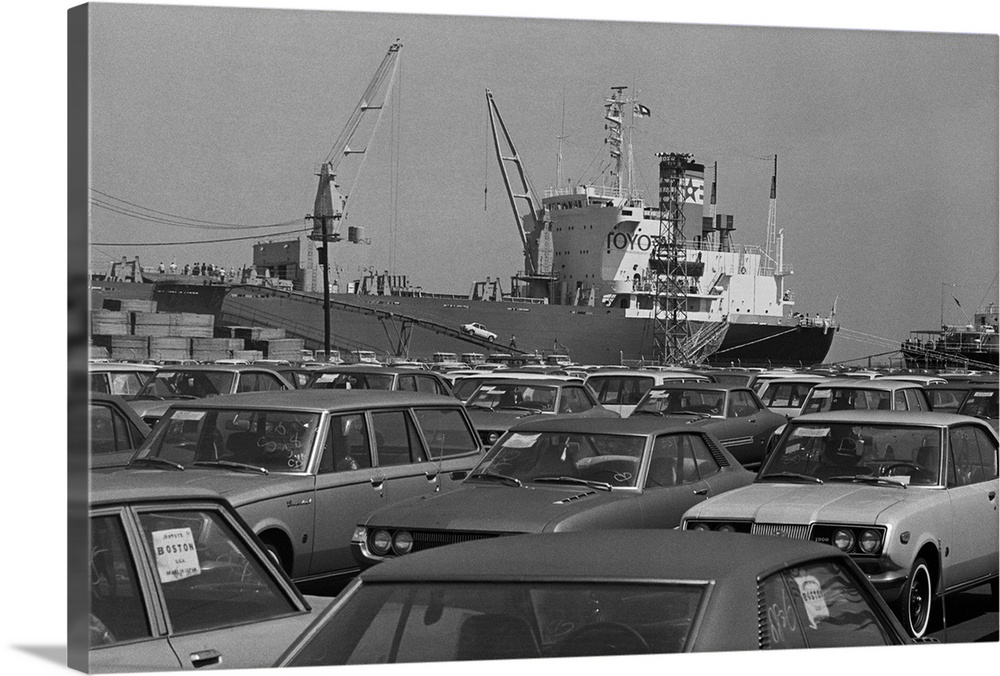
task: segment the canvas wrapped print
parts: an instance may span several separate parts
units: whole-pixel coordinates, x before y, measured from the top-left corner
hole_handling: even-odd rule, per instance
[[[787,650],[809,665],[814,648],[864,648],[864,659],[915,664],[945,644],[997,643],[998,511],[997,36],[992,34],[747,26],[561,16],[542,18],[298,9],[90,3],[68,11],[70,306],[70,437],[88,441],[69,453],[68,664],[98,673],[288,667],[484,662],[482,668],[560,668],[571,657],[643,656],[658,669],[695,651],[708,659]]]

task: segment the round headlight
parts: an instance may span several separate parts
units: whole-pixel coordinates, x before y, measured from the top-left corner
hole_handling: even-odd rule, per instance
[[[726,532],[728,533],[735,532],[734,526],[730,524],[720,524],[716,530],[720,532]]]
[[[392,541],[390,534],[384,530],[377,530],[372,533],[370,545],[372,553],[380,556],[387,554],[390,550]]]
[[[398,555],[404,555],[410,552],[413,546],[413,537],[408,531],[399,531],[394,536],[392,542],[393,551]]]
[[[835,531],[832,540],[833,544],[842,551],[848,552],[854,547],[855,537],[852,531],[848,529],[839,529]]]
[[[689,526],[688,530],[701,531],[709,531],[710,527],[704,523],[696,523]]]
[[[882,540],[882,536],[881,532],[876,530],[866,529],[861,534],[859,541],[859,546],[862,551],[867,554],[871,554],[875,553],[881,548]]]

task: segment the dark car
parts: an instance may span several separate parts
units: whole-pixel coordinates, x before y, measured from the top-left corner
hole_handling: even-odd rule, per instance
[[[359,390],[355,391],[293,390],[289,391],[222,396],[174,403],[127,467],[110,470],[119,481],[138,487],[202,485],[222,493],[249,523],[271,553],[297,582],[320,578],[341,579],[357,572],[349,546],[353,527],[369,513],[386,503],[448,490],[478,461],[483,448],[461,403],[451,397],[430,394]]]
[[[527,379],[503,377],[498,379],[485,379],[466,401],[467,410],[485,445],[490,446],[513,425],[533,417],[543,417],[556,415],[583,418],[620,418],[619,414],[606,408],[598,402],[592,390],[579,381],[564,379]]]
[[[684,511],[707,498],[749,484],[753,479],[707,430],[680,423],[651,418],[631,419],[579,419],[555,417],[522,423],[511,429],[487,453],[457,489],[449,493],[395,503],[371,514],[356,530],[351,544],[358,563],[363,567],[391,557],[454,542],[519,533],[620,528],[676,528]]]
[[[933,412],[876,411],[836,411],[793,418],[752,485],[700,503],[684,515],[684,529],[719,529],[816,541],[828,544],[851,555],[888,602],[894,605],[902,623],[915,638],[926,634],[934,600],[949,593],[991,582],[995,604],[998,574],[998,437],[987,423],[972,417]]]
[[[786,417],[768,410],[754,391],[747,387],[713,383],[689,383],[685,384],[666,384],[652,388],[637,405],[630,417],[655,416],[679,420],[711,431],[740,463],[747,467],[757,467],[763,459],[768,442],[775,430],[787,421]]]
[[[370,389],[417,392],[425,392],[450,396],[452,392],[451,382],[438,372],[408,367],[400,367],[360,365],[356,366],[346,365],[311,370],[311,377],[304,387],[308,389]]]
[[[862,646],[904,645],[913,643],[848,555],[814,543],[732,534],[667,531],[608,530],[590,533],[549,533],[465,543],[400,559],[364,571],[279,660],[276,666],[300,666],[623,655]]]
[[[124,399],[116,395],[91,392],[89,404],[90,436],[90,467],[96,467],[126,464],[150,433],[150,428],[135,412]]]
[[[129,398],[130,404],[143,420],[153,427],[169,406],[175,402],[238,393],[264,391],[277,391],[293,389],[292,385],[269,367],[249,365],[214,365],[200,365],[161,367],[142,387],[135,395]]]
[[[89,668],[95,672],[261,667],[270,666],[330,600],[302,596],[283,572],[272,562],[246,524],[223,499],[209,490],[189,487],[163,488],[123,486],[113,477],[94,474],[90,486],[90,541]]]

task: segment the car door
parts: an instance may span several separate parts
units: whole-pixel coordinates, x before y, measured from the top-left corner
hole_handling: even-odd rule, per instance
[[[708,478],[721,469],[711,454],[701,435],[694,433],[676,433],[657,436],[653,443],[642,495],[640,499],[643,519],[643,526],[647,528],[673,528],[679,525],[680,520],[685,511],[708,498],[712,494]]]
[[[996,572],[1000,526],[998,519],[998,499],[997,444],[995,438],[980,426],[963,425],[952,429],[949,434],[949,448],[946,478],[953,522],[954,551],[949,565],[944,568],[944,581],[946,588]]]
[[[415,421],[409,409],[371,411],[370,415],[375,452],[375,461],[383,476],[385,484],[383,489],[386,503],[391,503],[428,493],[436,477],[427,475],[427,456]]]
[[[316,501],[313,552],[309,568],[310,576],[339,571],[353,570],[357,566],[350,549],[350,541],[354,527],[370,513],[387,503],[383,469],[374,466],[372,457],[370,427],[364,411],[330,416],[316,474]]]
[[[90,519],[90,569],[89,658],[89,669],[94,672],[119,671],[174,670],[182,667],[166,636],[166,625],[157,612],[148,584],[148,566],[142,564],[143,549],[138,550],[140,558],[136,558],[132,540],[128,538],[122,509],[93,510]]]

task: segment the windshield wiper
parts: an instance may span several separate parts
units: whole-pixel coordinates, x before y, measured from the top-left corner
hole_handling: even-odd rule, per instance
[[[179,463],[155,456],[141,456],[130,460],[126,466],[130,466],[138,464],[149,464],[162,465],[180,471],[184,471],[185,467]]]
[[[611,491],[612,487],[609,483],[605,482],[584,479],[576,477],[564,476],[543,476],[532,479],[533,482],[546,483],[565,483],[585,485],[591,487],[598,488],[604,490]]]
[[[879,477],[867,475],[841,475],[828,478],[827,481],[857,482],[881,485],[892,485],[904,488],[909,487],[900,481],[896,481],[883,477]]]
[[[758,479],[765,480],[763,479],[795,480],[813,483],[823,484],[824,481],[816,477],[798,473],[788,472],[780,472],[776,473],[763,475]]]
[[[467,406],[488,410],[495,410],[495,407],[489,404],[481,403],[468,403]]]
[[[660,411],[649,409],[636,409],[633,411],[633,415],[637,413],[640,414],[647,414],[656,415],[661,417],[664,415],[662,411]]]
[[[219,467],[241,471],[250,471],[262,474],[269,474],[269,470],[263,467],[243,463],[224,460],[218,460],[214,461],[195,461],[192,466],[205,467]]]
[[[518,487],[522,487],[523,483],[517,478],[504,475],[484,472],[481,472],[470,475],[469,479],[484,478],[501,482]]]

